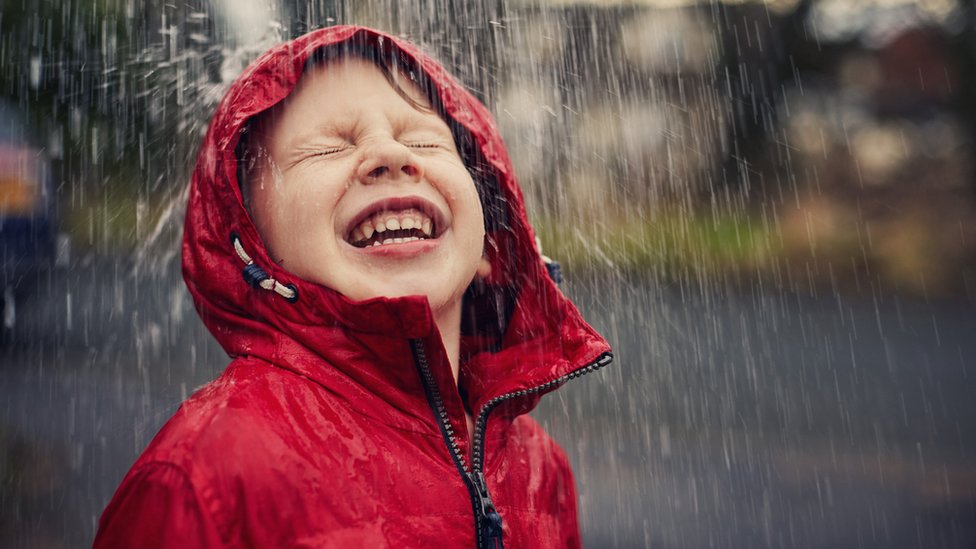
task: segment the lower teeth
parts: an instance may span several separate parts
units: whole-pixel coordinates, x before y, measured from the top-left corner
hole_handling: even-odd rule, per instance
[[[412,237],[407,237],[403,238],[395,238],[387,239],[380,241],[376,241],[371,244],[367,244],[366,247],[374,247],[384,245],[393,244],[404,243],[421,240],[426,240],[426,238]]]

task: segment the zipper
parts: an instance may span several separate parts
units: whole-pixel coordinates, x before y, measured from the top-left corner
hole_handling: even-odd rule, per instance
[[[474,512],[477,549],[503,549],[502,530],[502,518],[491,500],[483,472],[484,462],[484,437],[489,413],[501,403],[512,398],[538,393],[601,368],[612,361],[612,354],[603,353],[596,361],[556,379],[528,389],[510,392],[492,399],[482,407],[476,419],[472,443],[472,462],[469,470],[450,421],[444,403],[429,366],[423,341],[416,339],[410,339],[411,348],[423,382],[425,394],[454,463],[466,485]]]
[[[608,352],[599,356],[596,361],[553,380],[531,388],[512,392],[493,398],[483,406],[475,422],[475,426],[472,445],[472,465],[475,470],[483,469],[484,447],[484,437],[489,413],[496,407],[503,402],[510,399],[529,395],[545,391],[553,387],[600,369],[610,363],[614,357]]]
[[[502,534],[502,519],[490,498],[484,476],[481,471],[472,471],[468,476],[475,488],[477,497],[476,516],[481,524],[478,528],[478,547],[486,547],[490,549],[503,549]]]

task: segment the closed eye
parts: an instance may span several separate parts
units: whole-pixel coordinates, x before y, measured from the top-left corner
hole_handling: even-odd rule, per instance
[[[442,144],[430,142],[421,142],[419,143],[409,143],[405,144],[410,148],[415,149],[427,149],[440,148]]]
[[[347,147],[333,147],[324,149],[315,151],[307,156],[326,156],[338,153],[344,151]]]
[[[350,149],[352,145],[348,143],[337,143],[312,143],[296,146],[294,152],[290,154],[283,168],[287,170],[295,166],[306,163],[313,163],[319,160],[324,160],[329,159],[334,155],[338,155]]]

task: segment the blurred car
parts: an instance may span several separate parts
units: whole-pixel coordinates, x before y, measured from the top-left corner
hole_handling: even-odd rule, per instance
[[[50,163],[41,152],[36,149],[7,142],[0,142],[0,282],[2,313],[0,320],[3,330],[10,331],[15,324],[17,296],[30,287],[32,280],[43,270],[54,266],[58,238],[55,220],[55,201],[50,182]]]

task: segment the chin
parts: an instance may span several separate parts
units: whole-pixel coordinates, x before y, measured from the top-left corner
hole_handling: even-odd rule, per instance
[[[455,295],[445,295],[444,288],[451,284],[446,282],[443,286],[433,287],[429,284],[430,278],[414,274],[409,280],[389,280],[384,284],[374,286],[363,293],[363,300],[375,297],[382,297],[395,298],[413,296],[423,296],[427,298],[431,309],[435,312],[454,301],[459,301],[464,292],[464,288]],[[428,283],[417,283],[423,281]]]

